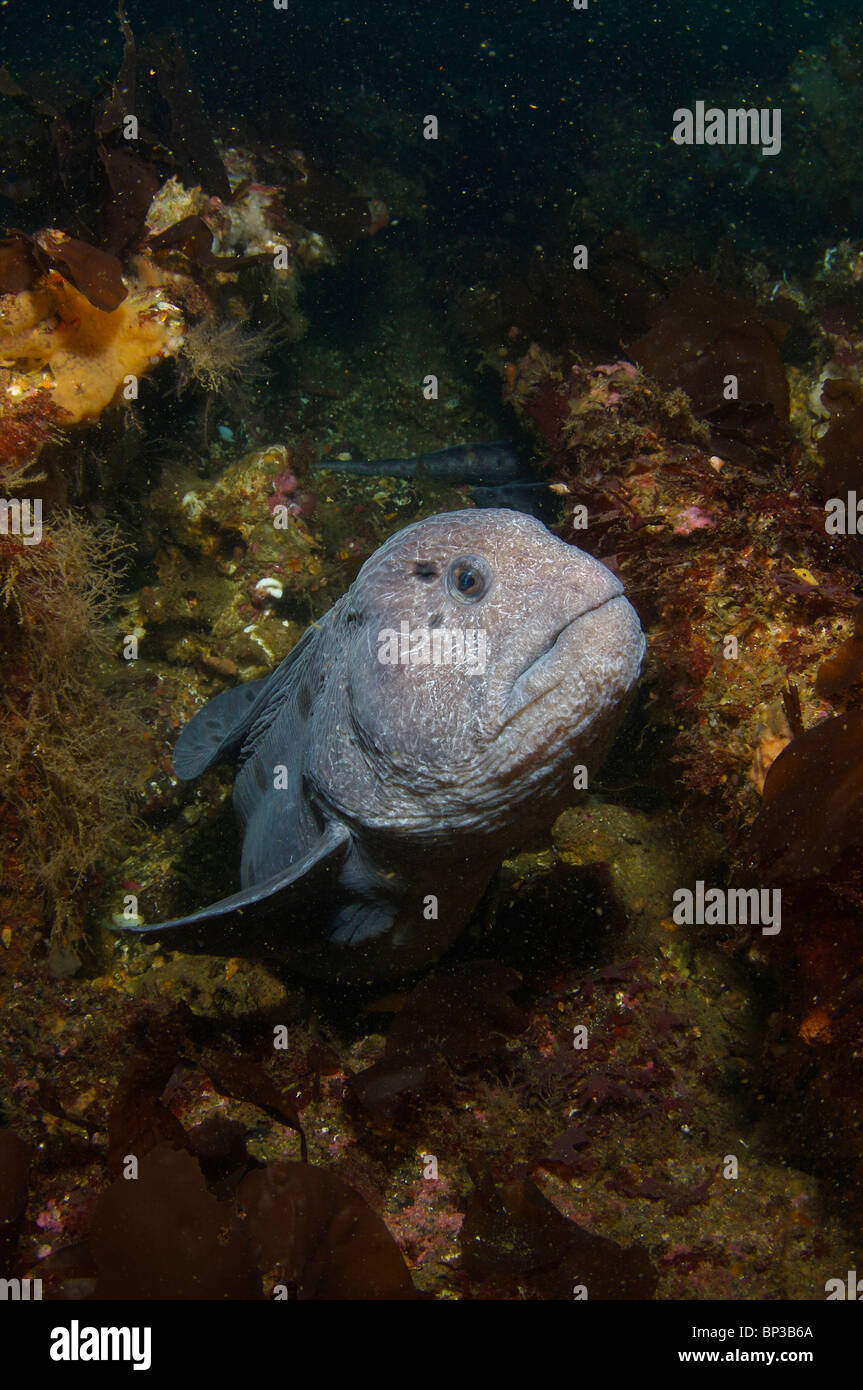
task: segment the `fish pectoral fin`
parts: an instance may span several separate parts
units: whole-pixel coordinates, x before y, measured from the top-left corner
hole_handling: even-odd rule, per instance
[[[330,933],[330,941],[340,945],[355,946],[375,939],[389,931],[395,919],[395,909],[393,905],[385,901],[360,900],[346,905],[334,913],[331,919],[335,929]]]
[[[199,710],[181,733],[174,750],[173,763],[177,776],[184,781],[193,779],[220,761],[246,757],[259,738],[272,724],[278,713],[283,710],[296,683],[298,671],[324,660],[319,638],[331,619],[327,614],[307,630],[277,668],[266,676],[220,693]]]
[[[321,837],[306,854],[284,870],[187,916],[152,924],[123,926],[117,930],[139,935],[192,926],[223,918],[265,902],[304,880],[318,877],[321,871],[329,873],[343,862],[352,842],[350,831],[340,822],[330,822]],[[313,884],[309,881],[303,886],[311,889]]]
[[[192,780],[232,751],[242,738],[255,706],[271,677],[265,677],[228,690],[223,691],[208,702],[182,731],[174,749],[173,763],[176,774],[182,780]]]

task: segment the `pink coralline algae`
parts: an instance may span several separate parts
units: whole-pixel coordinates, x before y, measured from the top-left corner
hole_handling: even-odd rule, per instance
[[[286,499],[296,491],[298,484],[297,479],[291,471],[285,470],[278,474],[271,482],[273,493],[267,500],[269,511],[274,512],[278,506],[285,505]]]
[[[673,530],[676,535],[688,535],[696,530],[710,528],[715,525],[715,520],[696,505],[691,505],[679,512]]]
[[[595,373],[610,376],[615,374],[621,372],[627,377],[632,380],[636,380],[640,375],[638,368],[632,363],[622,359],[618,361],[610,364],[599,364],[592,369]]]

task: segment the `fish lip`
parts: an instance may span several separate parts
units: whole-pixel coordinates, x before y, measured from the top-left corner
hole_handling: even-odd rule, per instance
[[[515,677],[512,683],[513,687],[544,657],[552,651],[564,633],[583,618],[601,609],[614,599],[623,596],[619,590],[608,594],[601,599],[582,610],[559,627],[539,652],[532,656],[524,667]]]
[[[609,594],[581,611],[560,627],[546,646],[529,662],[512,683],[506,703],[506,711],[501,723],[501,729],[505,728],[521,717],[540,701],[547,699],[550,694],[561,685],[565,678],[564,674],[530,695],[528,699],[520,699],[519,683],[526,678],[537,663],[555,648],[562,636],[583,618],[602,609],[611,602],[619,599],[628,602],[622,588]],[[509,708],[514,704],[516,708]]]

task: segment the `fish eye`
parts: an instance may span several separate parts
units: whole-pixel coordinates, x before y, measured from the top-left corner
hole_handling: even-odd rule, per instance
[[[462,601],[475,602],[482,598],[489,586],[489,577],[485,564],[474,556],[464,556],[453,561],[449,568],[447,576],[447,586],[451,594]]]

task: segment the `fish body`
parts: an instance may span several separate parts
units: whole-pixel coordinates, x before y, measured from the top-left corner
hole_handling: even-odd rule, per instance
[[[353,585],[268,677],[217,695],[192,719],[177,742],[173,763],[180,779],[194,778],[221,759],[236,763],[233,802],[243,834],[240,892],[179,920],[133,930],[182,932],[200,942],[220,921],[309,975],[330,979],[375,980],[403,975],[435,962],[465,926],[503,856],[552,821],[571,798],[575,765],[596,770],[613,736],[639,674],[645,646],[640,624],[617,579],[598,560],[552,536],[538,520],[520,513],[498,509],[457,511],[429,517],[391,536],[363,566]]]
[[[337,471],[363,476],[389,476],[393,477],[426,479],[456,485],[464,483],[495,487],[524,478],[524,467],[516,453],[504,440],[486,443],[472,443],[460,445],[408,458],[392,458],[372,461],[360,460],[321,459],[319,469]]]
[[[548,525],[556,521],[560,507],[560,500],[545,481],[525,479],[494,486],[478,485],[470,489],[470,498],[478,508],[499,508],[519,511],[536,517]]]

